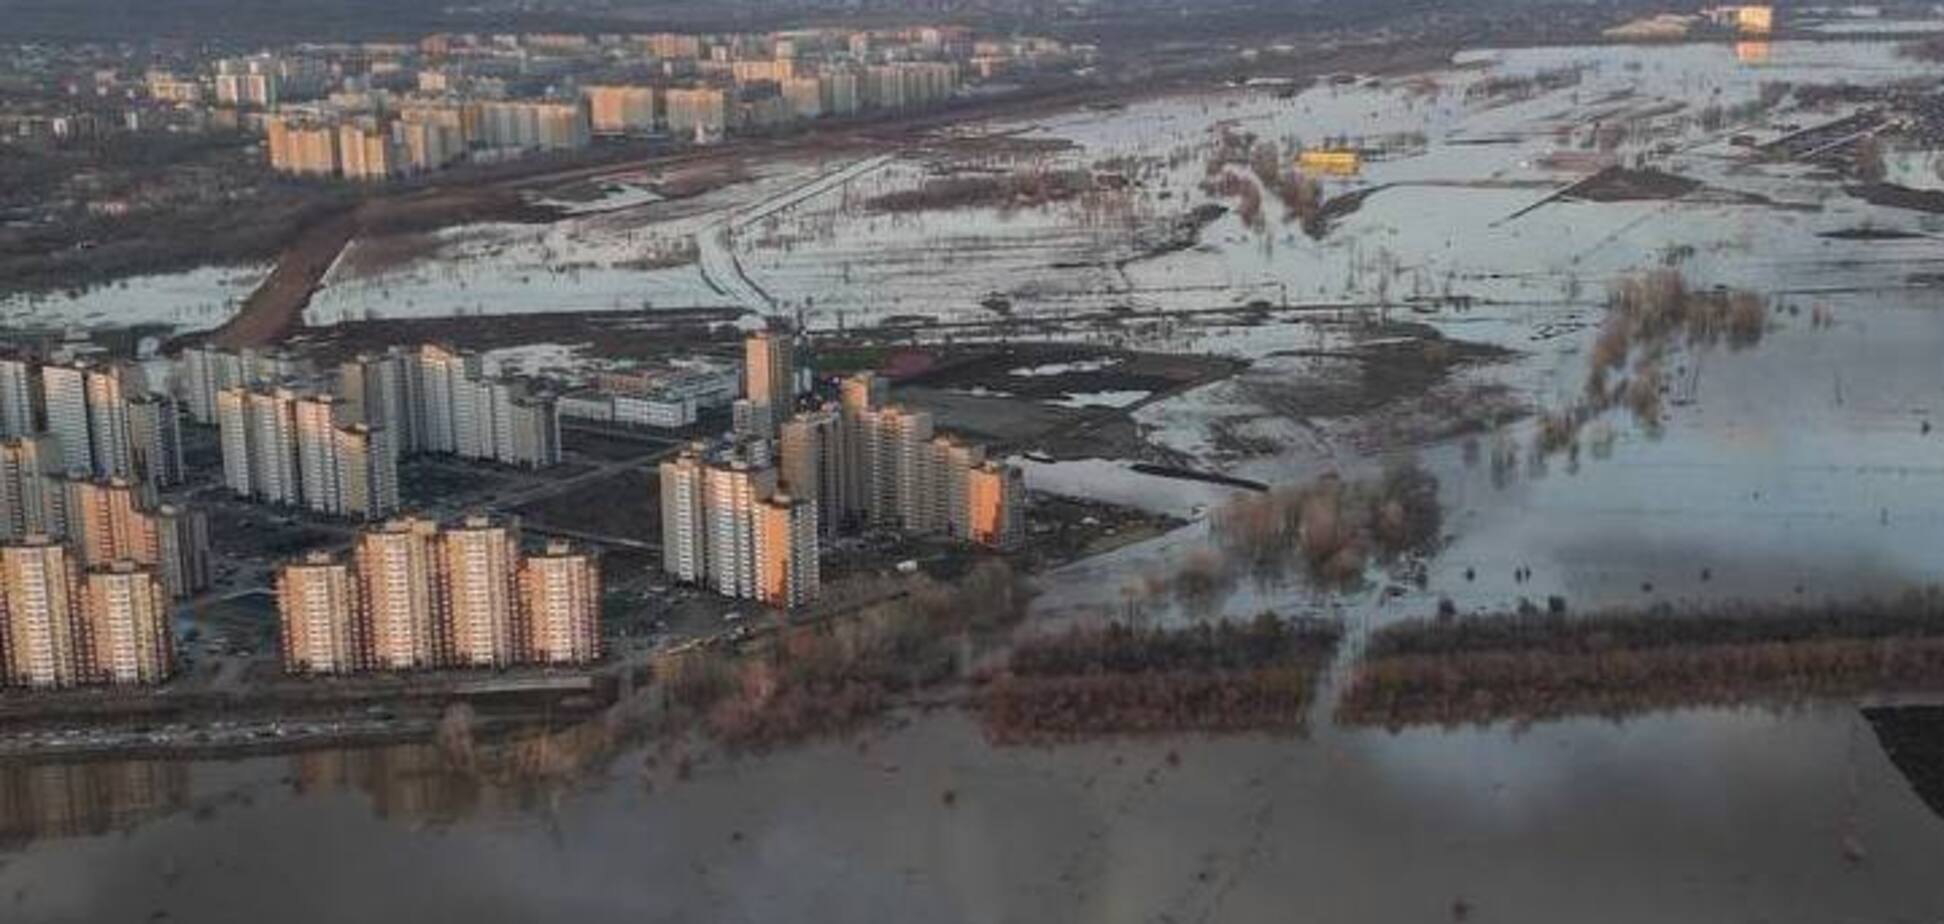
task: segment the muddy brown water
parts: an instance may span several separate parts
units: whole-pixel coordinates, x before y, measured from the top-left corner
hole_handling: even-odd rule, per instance
[[[41,800],[0,864],[0,904],[8,921],[533,921],[1249,921],[1307,919],[1338,921],[1930,921],[1944,913],[1944,821],[1926,809],[1856,708],[1832,705],[1793,712],[1698,710],[1614,723],[1581,720],[1533,727],[1383,732],[1317,728],[1311,737],[1158,738],[1035,749],[993,749],[965,716],[941,712],[850,741],[827,742],[758,757],[706,759],[681,781],[666,760],[650,771],[639,754],[624,754],[596,779],[564,790],[487,788],[447,773],[422,751],[291,757],[220,763],[38,768],[43,788],[70,782],[65,803]]]

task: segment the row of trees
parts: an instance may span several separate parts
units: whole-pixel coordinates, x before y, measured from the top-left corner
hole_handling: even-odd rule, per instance
[[[1887,601],[1868,600],[1778,609],[1731,605],[1705,612],[1622,611],[1577,618],[1561,614],[1507,614],[1460,620],[1421,621],[1389,626],[1372,634],[1362,661],[1338,704],[1338,722],[1392,726],[1545,719],[1573,715],[1617,716],[1677,707],[1752,703],[1792,704],[1805,699],[1944,689],[1944,595],[1932,588]]]
[[[698,731],[730,747],[759,749],[824,734],[841,733],[885,712],[898,698],[963,677],[977,646],[1001,636],[1022,618],[1031,596],[1006,563],[989,559],[953,586],[926,585],[898,598],[864,607],[861,611],[816,624],[783,628],[741,651],[725,648],[697,652],[668,664],[664,680],[666,732]]]
[[[1006,745],[1100,735],[1180,731],[1303,730],[1318,677],[1333,655],[1343,633],[1339,623],[1310,619],[1287,621],[1267,611],[1248,623],[1199,624],[1175,629],[1141,628],[1119,624],[1071,629],[1064,633],[1022,641],[1013,648],[1004,668],[986,675],[974,700],[989,739]]]

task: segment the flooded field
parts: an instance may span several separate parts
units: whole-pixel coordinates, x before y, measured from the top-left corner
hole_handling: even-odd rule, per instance
[[[1781,42],[1471,52],[1434,74],[1329,79],[1295,92],[1227,88],[961,131],[907,148],[763,165],[686,197],[618,184],[548,226],[478,225],[405,241],[358,241],[325,281],[307,321],[709,307],[802,317],[814,331],[931,346],[1002,340],[1072,345],[1074,353],[945,374],[911,392],[941,408],[977,409],[1017,455],[1032,487],[1181,516],[1189,525],[1040,576],[1028,630],[1130,616],[1163,626],[1264,612],[1342,618],[1346,633],[1301,734],[1102,738],[1048,747],[998,747],[959,709],[908,710],[856,736],[741,757],[548,744],[503,773],[429,747],[184,764],[49,764],[0,770],[0,904],[9,920],[616,920],[1257,921],[1299,916],[1351,921],[1930,921],[1944,912],[1934,730],[1897,729],[1894,761],[1864,710],[1888,694],[1777,707],[1675,708],[1626,718],[1395,729],[1337,726],[1332,708],[1374,631],[1406,619],[1556,605],[1564,611],[1843,600],[1941,582],[1944,541],[1944,363],[1944,220],[1917,192],[1938,188],[1937,151],[1912,143],[1886,153],[1876,193],[1839,157],[1874,118],[1869,88],[1944,75],[1887,43]],[[1192,597],[1157,593],[1188,563],[1221,554],[1224,507],[1334,470],[1363,479],[1408,456],[1437,486],[1436,535],[1329,587],[1294,570],[1233,576]],[[1754,306],[1752,330],[1639,336],[1612,357],[1609,292],[1651,270],[1679,276],[1688,305]],[[1088,458],[1035,445],[1098,412],[1126,412],[1139,447]],[[560,336],[493,355],[496,367],[551,371],[587,362],[589,337]],[[1233,376],[1157,372],[1159,355],[1210,354],[1248,367]],[[1361,152],[1355,169],[1291,171],[1316,149]]]

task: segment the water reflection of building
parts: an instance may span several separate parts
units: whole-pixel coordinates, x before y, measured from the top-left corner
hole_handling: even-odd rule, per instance
[[[1766,40],[1738,41],[1734,47],[1735,56],[1740,63],[1754,65],[1765,64],[1769,62],[1772,51],[1772,43]]]
[[[326,793],[336,791],[356,791],[368,796],[375,814],[386,819],[447,823],[468,817],[480,808],[482,788],[479,778],[453,768],[436,746],[428,744],[412,744],[363,749],[346,749],[303,752],[292,756],[292,775],[299,793]]]
[[[545,801],[541,797],[581,777],[613,753],[615,738],[605,722],[589,720],[550,732],[520,734],[467,748],[464,757],[456,759],[436,744],[418,743],[369,748],[310,751],[291,756],[291,777],[299,794],[363,793],[378,817],[403,822],[445,824],[486,813],[515,812]]]
[[[0,764],[0,841],[10,842],[38,838],[92,836],[129,829],[142,822],[187,808],[189,800],[189,770],[185,763],[161,761],[94,761],[77,763]]]

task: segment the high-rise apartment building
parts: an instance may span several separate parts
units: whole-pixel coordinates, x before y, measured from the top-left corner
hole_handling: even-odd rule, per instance
[[[26,359],[12,358],[0,358],[0,438],[16,438],[29,436],[37,432],[36,422],[40,391],[39,373],[36,365]]]
[[[218,398],[225,480],[235,494],[272,503],[303,506],[323,514],[375,519],[390,515],[399,507],[396,451],[385,428],[341,423],[347,415],[345,403],[332,395],[302,394],[288,389],[258,390],[235,388],[221,393]]]
[[[366,669],[370,641],[360,625],[357,589],[350,566],[339,556],[329,552],[314,552],[279,569],[277,583],[284,669],[291,674],[344,674]]]
[[[1023,523],[1026,491],[1022,473],[1018,467],[987,461],[967,472],[967,515],[970,530],[963,537],[974,543],[1002,550],[1015,549],[1025,536]]]
[[[217,396],[223,391],[246,384],[242,357],[235,353],[208,347],[189,347],[179,357],[177,382],[184,407],[192,420],[202,425],[216,425],[218,421]]]
[[[303,505],[316,512],[334,515],[344,509],[336,437],[340,404],[333,395],[306,395],[293,398],[290,411],[294,423],[297,448],[297,468],[299,491]]]
[[[91,429],[89,421],[89,372],[86,367],[73,365],[48,365],[41,369],[47,431],[57,442],[64,464],[71,469],[91,473],[96,472]]]
[[[401,508],[397,467],[398,454],[387,428],[352,424],[333,429],[332,444],[337,485],[338,514],[370,520],[392,515]]]
[[[368,117],[346,121],[338,126],[337,148],[340,174],[344,179],[363,182],[383,182],[403,173],[402,155],[388,126],[374,118]]]
[[[920,500],[929,502],[931,506],[925,519],[930,531],[939,532],[956,539],[968,539],[971,532],[968,473],[985,463],[985,447],[966,443],[952,435],[940,435],[933,438],[929,447],[931,455],[923,481]]]
[[[70,687],[86,682],[88,667],[86,625],[80,618],[82,592],[79,566],[65,547],[47,536],[30,536],[17,543],[0,546],[0,623],[5,667],[0,676],[8,685],[38,688]]]
[[[86,398],[92,458],[95,474],[104,477],[132,478],[136,476],[133,451],[129,433],[126,397],[120,371],[112,368],[95,367],[86,371],[85,378],[87,393]]]
[[[705,475],[705,502],[706,556],[710,586],[728,596],[755,599],[758,595],[756,538],[758,530],[758,505],[775,493],[776,473],[772,467],[754,467],[741,459],[708,466]]]
[[[545,664],[587,663],[599,659],[599,622],[601,594],[599,567],[592,553],[560,540],[549,541],[543,552],[526,556],[521,566],[520,582],[525,618],[524,660]]]
[[[224,391],[218,396],[218,412],[225,481],[236,495],[278,504],[297,505],[303,500],[300,478],[298,430],[296,419],[298,394],[288,389],[259,390],[238,387]]]
[[[125,413],[131,477],[153,488],[181,485],[185,479],[179,410],[176,400],[164,395],[144,394],[127,399]]]
[[[776,493],[757,503],[754,509],[754,547],[756,587],[752,596],[760,602],[776,607],[791,608],[814,602],[820,591],[820,559],[818,509],[814,502]]]
[[[126,560],[154,568],[160,581],[172,598],[185,598],[209,586],[209,538],[206,518],[203,513],[171,504],[151,506],[142,487],[122,479],[67,478],[58,482],[60,500],[55,532],[65,537],[82,567],[98,567]]]
[[[265,120],[268,155],[271,167],[278,172],[304,177],[329,178],[337,176],[340,168],[339,133],[335,126],[302,115],[279,115]]]
[[[796,379],[793,342],[790,338],[762,330],[745,339],[744,378],[744,396],[750,403],[752,421],[764,437],[774,437],[778,424],[790,415],[795,403]]]
[[[664,463],[661,471],[664,571],[677,580],[705,585],[722,594],[787,607],[812,602],[819,591],[818,505],[813,500],[779,494],[777,469],[751,460],[745,453],[709,458],[699,447]]]
[[[59,533],[61,513],[60,483],[54,478],[63,471],[58,445],[51,435],[41,435],[0,440],[0,540],[16,540],[32,534]]]
[[[427,669],[445,664],[452,648],[446,615],[444,565],[439,546],[439,528],[435,521],[401,517],[361,534],[356,547],[356,598],[363,630],[370,635],[370,666],[383,670]]]
[[[847,499],[840,507],[848,518],[916,534],[941,533],[965,541],[1000,548],[1011,548],[1020,540],[1026,491],[1017,468],[988,461],[983,447],[935,434],[931,414],[884,404],[887,389],[880,378],[866,372],[846,379],[840,386],[839,426],[843,453],[834,462],[843,470],[837,480]],[[786,480],[792,471],[792,439],[783,440]]]
[[[678,580],[695,584],[705,583],[709,574],[707,552],[707,465],[699,451],[690,450],[662,463],[660,475],[663,558],[663,570]]]
[[[924,493],[930,482],[931,441],[934,435],[933,418],[929,412],[911,410],[893,404],[866,417],[869,443],[867,450],[868,475],[874,482],[872,513],[875,522],[909,532],[922,533],[933,531],[932,508]]]
[[[173,504],[161,504],[150,515],[155,534],[155,565],[163,583],[173,597],[185,598],[210,586],[210,539],[206,515],[202,511],[189,509]]]
[[[483,516],[472,516],[444,531],[441,544],[453,659],[459,666],[500,667],[511,665],[517,659],[523,630],[520,624],[519,595],[519,537],[516,525]]]
[[[94,567],[125,559],[154,563],[157,559],[154,525],[148,517],[143,497],[134,484],[123,479],[100,480],[71,478],[64,481],[62,512],[63,534],[74,550],[82,567]]]
[[[417,353],[395,346],[384,354],[361,356],[340,366],[338,372],[338,393],[345,403],[346,419],[389,431],[393,448],[400,454],[412,454],[423,450],[422,437],[426,404],[421,390],[422,386]]]
[[[282,96],[284,71],[279,60],[266,54],[242,59],[226,59],[218,62],[214,83],[216,99],[219,105],[237,108],[271,109],[277,106]]]
[[[591,129],[596,134],[618,135],[651,133],[655,126],[655,90],[651,86],[593,85],[582,88],[589,106]]]
[[[419,445],[427,452],[452,454],[458,451],[459,444],[457,432],[461,425],[455,418],[455,392],[469,391],[467,381],[481,376],[481,362],[476,354],[456,352],[435,344],[426,344],[420,348],[417,359],[421,395],[424,402],[423,420],[425,424]]]
[[[477,140],[489,148],[529,151],[549,151],[568,150],[586,147],[592,141],[587,112],[581,102],[511,101],[494,100],[478,103]]]
[[[82,612],[87,625],[89,672],[95,682],[119,685],[156,684],[166,680],[172,669],[173,653],[169,596],[155,568],[123,560],[88,569],[84,578]]]
[[[854,503],[847,495],[850,483],[847,471],[851,464],[841,413],[833,407],[827,407],[817,411],[799,413],[782,424],[778,441],[778,451],[780,488],[795,497],[812,502],[816,506],[820,530],[826,534],[835,533]]]
[[[405,173],[416,174],[439,170],[459,160],[467,152],[461,122],[456,116],[446,117],[438,111],[405,110],[391,126],[396,154]]]
[[[664,116],[669,132],[678,137],[705,140],[720,139],[729,126],[730,94],[726,90],[714,87],[692,88],[672,88],[666,91]]]

